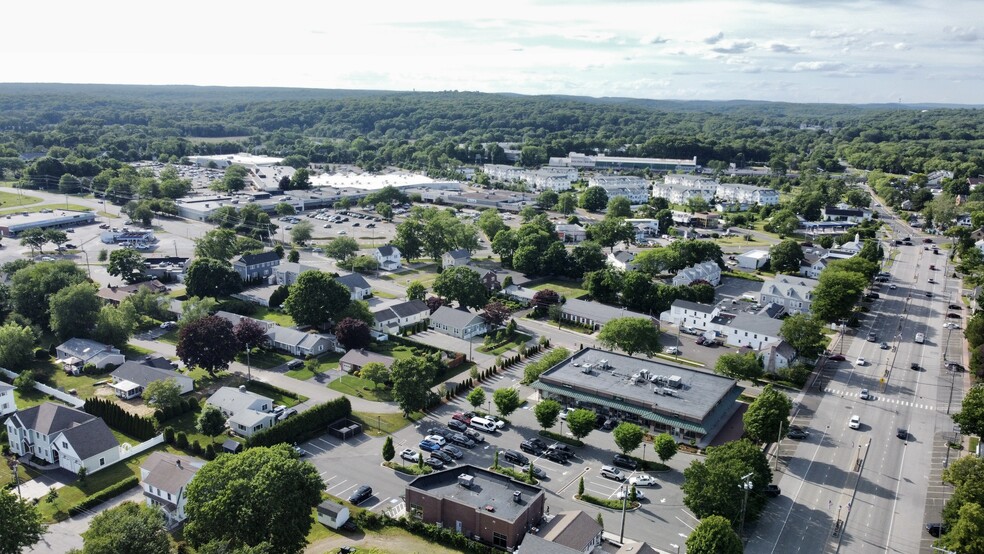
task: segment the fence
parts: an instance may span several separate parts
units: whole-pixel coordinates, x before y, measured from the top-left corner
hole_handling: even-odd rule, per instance
[[[120,461],[123,461],[146,451],[165,442],[163,433],[156,436],[135,446],[127,448],[130,443],[124,443],[120,448],[121,453],[120,457]]]
[[[43,393],[54,397],[76,408],[80,409],[84,406],[84,401],[67,393],[40,383],[35,383],[34,388]],[[12,379],[16,378],[18,374],[4,368],[0,368],[0,373]]]

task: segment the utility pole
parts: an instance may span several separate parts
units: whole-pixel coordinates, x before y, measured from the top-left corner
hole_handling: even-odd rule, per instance
[[[629,490],[623,483],[622,487],[623,491],[622,513],[621,522],[621,526],[619,542],[620,544],[624,544],[624,533],[626,513],[626,506],[629,494]]]
[[[741,514],[739,534],[739,537],[743,537],[743,533],[748,494],[751,489],[752,489],[753,485],[750,478],[754,473],[749,473],[741,478],[742,482],[738,487],[744,491]]]
[[[783,430],[783,426],[780,424],[778,431],[777,441],[775,451],[775,471],[778,471],[779,461],[779,450],[781,443]]]
[[[247,370],[248,368],[248,381],[251,381],[251,375],[250,354],[250,345],[246,343]]]

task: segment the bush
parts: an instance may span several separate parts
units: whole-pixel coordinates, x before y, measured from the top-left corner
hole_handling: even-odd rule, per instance
[[[68,513],[70,517],[74,517],[105,501],[115,497],[132,488],[139,485],[139,481],[136,476],[132,476],[124,480],[114,484],[86,498],[68,509]]]
[[[221,301],[217,306],[217,310],[222,310],[245,316],[253,316],[256,312],[256,305],[250,302],[237,299],[229,299]]]
[[[777,374],[782,380],[790,382],[799,387],[805,385],[811,373],[811,368],[803,364],[795,364],[795,365],[777,370]]]
[[[179,432],[177,435],[176,445],[178,448],[183,450],[188,448],[188,442],[187,435],[183,432]]]
[[[167,444],[174,444],[175,440],[175,430],[169,426],[164,428],[164,439]]]
[[[246,447],[261,446],[270,446],[281,443],[299,443],[324,433],[328,425],[342,419],[350,417],[352,412],[349,400],[345,397],[341,397],[334,400],[317,405],[312,408],[261,431],[247,438]],[[439,402],[441,397],[436,397]]]

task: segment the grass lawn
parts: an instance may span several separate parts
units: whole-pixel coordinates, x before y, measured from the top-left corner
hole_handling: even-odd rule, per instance
[[[286,375],[296,379],[303,380],[311,379],[317,374],[336,369],[339,367],[339,362],[341,355],[336,353],[332,353],[316,359],[316,365],[310,366],[310,361],[305,362],[304,366],[295,370],[286,371]]]
[[[41,472],[20,463],[17,468],[20,483],[24,483],[42,474]],[[8,483],[14,483],[13,471],[8,471],[6,466],[3,471],[0,471],[0,488],[5,488]],[[12,494],[16,494],[16,488],[8,489]]]
[[[299,394],[297,399],[283,395],[276,390],[271,388],[262,382],[254,381],[250,381],[245,383],[247,390],[270,398],[277,404],[281,404],[288,407],[292,407],[308,400],[308,398]]]
[[[384,291],[377,290],[373,291],[373,296],[380,298],[387,299],[394,299],[399,298],[395,295]]]
[[[38,212],[44,209],[52,209],[88,212],[92,211],[92,209],[88,207],[80,205],[67,203],[58,203],[54,204],[34,205],[29,206],[25,205],[11,209],[4,209],[0,210],[0,215],[25,212]]]
[[[752,235],[752,240],[748,241],[744,239],[744,234],[739,230],[737,230],[738,236],[723,236],[718,239],[713,239],[713,241],[723,247],[728,246],[755,246],[768,245],[770,244]]]
[[[62,403],[61,401],[49,396],[34,389],[23,393],[16,389],[14,391],[15,400],[19,410],[23,410],[49,401],[58,403]]]
[[[42,202],[41,198],[36,197],[21,193],[4,191],[0,193],[0,208],[6,209],[35,204]],[[19,211],[30,211],[32,210],[21,210]]]
[[[353,412],[352,419],[361,424],[364,430],[368,433],[378,436],[385,434],[392,434],[417,421],[421,420],[425,415],[421,412],[415,412],[411,414],[410,419],[405,418],[399,413],[385,413],[381,414],[362,412]],[[376,430],[381,428],[381,432]]]
[[[209,437],[199,432],[196,427],[197,419],[201,412],[200,409],[196,411],[191,411],[166,421],[164,425],[174,428],[175,435],[180,432],[184,432],[190,444],[197,440],[204,449],[209,443],[213,443],[218,451],[222,442],[230,438],[239,442],[245,442],[245,440],[238,436],[229,437],[227,434],[221,434],[215,437]]]
[[[249,365],[262,369],[270,369],[284,364],[294,359],[294,357],[271,350],[263,349],[257,349],[249,354]],[[247,357],[244,351],[236,355],[236,361],[246,365]]]
[[[270,321],[286,327],[293,327],[295,324],[292,318],[285,313],[270,309],[266,307],[258,306],[256,312],[251,317],[261,320]]]
[[[517,348],[533,339],[531,336],[521,333],[516,333],[512,340],[502,345],[490,350],[488,350],[483,346],[476,349],[480,352],[487,353],[493,355],[499,355],[507,351]]]
[[[329,384],[328,388],[345,394],[362,398],[372,401],[391,402],[393,399],[391,390],[375,383],[371,381],[350,375],[343,375],[337,379],[333,379]]]
[[[149,349],[129,344],[127,344],[121,351],[127,359],[132,359],[141,358],[155,353],[154,351]]]
[[[66,518],[69,508],[91,495],[132,476],[139,477],[139,466],[151,452],[146,452],[138,456],[129,459],[92,474],[87,477],[84,483],[77,482],[57,489],[57,498],[52,502],[48,502],[44,499],[37,505],[45,521],[50,522]]]
[[[51,372],[52,376],[48,382],[49,386],[53,386],[64,391],[75,390],[78,397],[83,399],[95,396],[95,390],[98,383],[110,380],[109,374],[104,374],[93,376],[84,375],[74,376],[70,375],[54,364],[52,360],[45,361],[37,361],[31,365],[34,369],[43,366],[50,366],[43,369],[46,372]]]
[[[581,297],[587,295],[587,291],[571,283],[556,281],[550,281],[531,287],[536,290],[550,289],[567,298],[572,298],[576,299]]]

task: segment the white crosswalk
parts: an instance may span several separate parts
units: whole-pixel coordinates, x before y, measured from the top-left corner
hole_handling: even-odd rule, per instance
[[[919,403],[887,397],[882,397],[877,394],[872,394],[871,398],[866,401],[875,402],[881,402],[903,406],[914,407],[918,409],[923,409],[931,411],[936,411],[935,405]],[[824,389],[827,393],[839,395],[843,397],[859,397],[859,391],[846,391],[827,387],[829,388]]]

